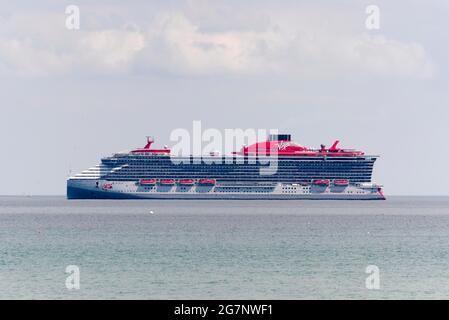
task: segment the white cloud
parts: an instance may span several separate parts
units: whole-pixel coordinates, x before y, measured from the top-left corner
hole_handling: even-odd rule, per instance
[[[272,47],[276,45],[276,36],[270,32],[259,33],[242,31],[222,32],[203,32],[182,14],[161,15],[151,26],[146,33],[147,45],[143,56],[144,64],[153,67],[162,68],[174,72],[201,74],[228,73],[249,73],[270,72],[275,61],[270,61],[270,57],[263,52],[265,43],[269,40]]]
[[[214,75],[219,74],[286,74],[296,77],[318,77],[335,76],[343,73],[422,78],[432,76],[434,67],[423,46],[417,43],[390,39],[383,35],[374,35],[363,32],[355,32],[343,21],[324,23],[318,19],[319,14],[302,9],[297,12],[279,12],[262,14],[264,23],[255,28],[225,30],[222,23],[220,31],[201,28],[201,19],[196,20],[181,11],[169,13],[160,13],[150,20],[140,24],[138,31],[120,27],[103,29],[97,26],[94,30],[69,31],[64,28],[63,17],[54,13],[46,15],[42,14],[28,15],[24,18],[17,15],[0,21],[0,65],[14,73],[27,76],[37,76],[75,72],[123,73],[138,70],[160,70],[176,74]]]
[[[46,76],[56,74],[63,74],[80,70],[87,72],[103,72],[110,73],[127,71],[133,62],[136,53],[143,49],[145,42],[144,35],[127,26],[117,29],[69,31],[65,28],[64,15],[41,13],[36,15],[27,14],[23,16],[14,15],[8,20],[0,20],[0,64],[4,69],[22,76]]]
[[[33,46],[32,42],[26,39],[25,40],[11,39],[0,39],[0,60],[4,64],[3,68],[7,70],[11,69],[21,76],[42,76],[54,73],[59,73],[68,70],[72,60],[70,56],[58,55],[50,50],[42,49]]]
[[[82,36],[79,41],[77,50],[82,60],[79,62],[96,67],[100,70],[112,72],[126,70],[133,61],[136,54],[145,47],[145,39],[143,35],[137,32],[121,30],[107,30],[105,31],[99,31],[89,32]]]

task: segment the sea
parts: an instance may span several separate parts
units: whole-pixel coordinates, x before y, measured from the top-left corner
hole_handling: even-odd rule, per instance
[[[37,196],[0,197],[0,299],[338,299],[449,299],[449,197],[390,197],[385,201],[251,201],[109,200],[67,200],[63,197]]]

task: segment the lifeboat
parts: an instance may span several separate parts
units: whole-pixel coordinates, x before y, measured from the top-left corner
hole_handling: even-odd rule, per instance
[[[335,179],[337,180],[333,180],[335,181],[333,182],[335,186],[347,186],[349,185],[349,181],[346,179]]]
[[[195,181],[194,179],[180,179],[178,183],[180,184],[178,185],[188,185],[186,186],[194,185]]]
[[[216,184],[216,180],[214,179],[201,179],[198,181],[199,185],[214,185]]]
[[[175,180],[173,179],[161,179],[159,183],[162,185],[173,185],[175,184]]]
[[[155,180],[157,179],[141,179],[139,182],[140,185],[145,186],[150,186],[155,185],[157,181]]]
[[[324,186],[328,186],[330,185],[330,181],[328,180],[314,180],[313,183],[315,185]]]

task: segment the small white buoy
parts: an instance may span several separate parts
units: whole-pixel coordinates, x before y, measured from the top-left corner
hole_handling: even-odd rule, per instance
[[[154,211],[150,210],[149,212],[150,214],[154,214]]]

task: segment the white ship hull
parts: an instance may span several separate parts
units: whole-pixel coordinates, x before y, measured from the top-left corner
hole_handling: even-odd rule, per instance
[[[157,184],[153,186],[143,186],[136,182],[132,181],[113,181],[86,179],[69,179],[67,182],[67,197],[70,199],[186,199],[199,200],[204,199],[227,200],[329,200],[386,200],[379,185],[371,184],[362,184],[343,186],[336,186],[332,185],[328,186],[291,184],[284,184],[280,183],[272,185],[222,185],[218,184],[211,186],[203,186],[199,185],[185,186],[177,185],[169,186]]]

